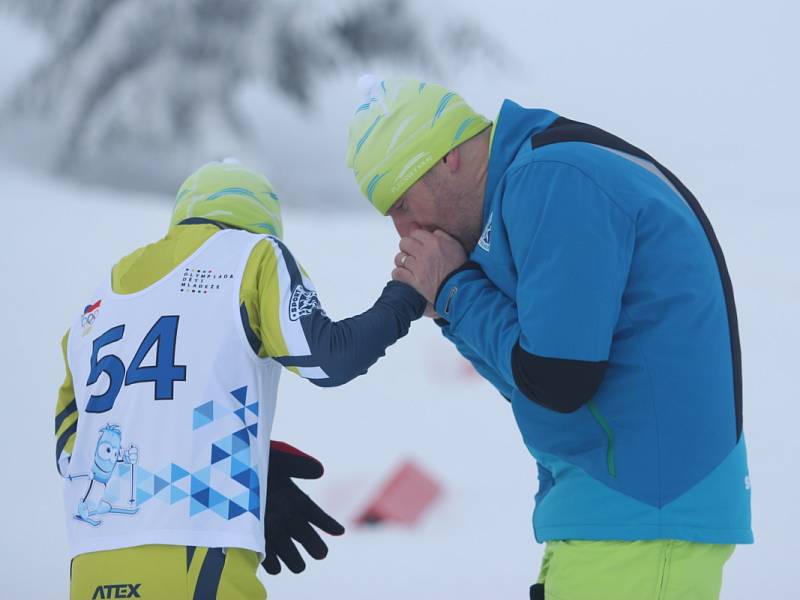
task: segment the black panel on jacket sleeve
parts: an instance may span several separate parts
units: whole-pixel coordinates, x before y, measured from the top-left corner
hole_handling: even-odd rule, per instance
[[[517,388],[528,398],[549,409],[562,413],[568,413],[576,411],[590,400],[596,392],[604,376],[609,361],[596,362],[542,357],[527,352],[517,343],[512,351],[512,371]]]

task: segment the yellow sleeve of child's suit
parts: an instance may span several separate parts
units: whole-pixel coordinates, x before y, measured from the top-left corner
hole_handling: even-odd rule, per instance
[[[302,318],[317,310],[324,314],[314,286],[304,269],[299,265],[284,244],[276,238],[268,237],[255,246],[245,270],[241,292],[242,305],[247,316],[246,322],[250,328],[246,333],[251,344],[261,357],[272,357],[291,371],[305,378],[323,380],[329,377],[320,366],[319,358],[312,354],[309,336],[314,335]]]
[[[77,427],[78,415],[72,376],[67,359],[67,347],[69,332],[67,332],[62,339],[61,344],[66,373],[65,378],[58,392],[55,414],[55,428],[56,444],[55,453],[56,461],[59,472],[63,477],[66,473],[71,454],[74,446]]]

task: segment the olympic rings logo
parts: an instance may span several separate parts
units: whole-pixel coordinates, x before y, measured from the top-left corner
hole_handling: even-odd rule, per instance
[[[81,327],[91,326],[97,318],[98,310],[88,314],[81,317]]]

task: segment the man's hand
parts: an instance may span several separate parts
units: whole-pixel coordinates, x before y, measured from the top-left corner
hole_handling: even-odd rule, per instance
[[[312,557],[318,560],[325,558],[329,549],[312,524],[328,534],[338,536],[344,533],[344,527],[320,508],[293,482],[291,478],[318,479],[325,471],[318,460],[285,443],[272,441],[270,445],[270,454],[265,519],[266,556],[262,564],[269,574],[276,575],[281,571],[281,560],[294,574],[305,570],[305,563],[293,541],[299,542]]]
[[[411,285],[432,304],[435,303],[435,295],[444,278],[467,261],[466,251],[457,240],[442,230],[437,230],[432,233],[422,229],[418,229],[400,240],[400,251],[395,258],[396,267],[392,273],[393,279]]]

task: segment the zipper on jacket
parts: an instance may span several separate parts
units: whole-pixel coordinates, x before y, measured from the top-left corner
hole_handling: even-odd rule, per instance
[[[604,431],[607,437],[607,465],[609,475],[614,478],[616,477],[616,470],[614,452],[614,435],[608,423],[599,411],[593,400],[591,400],[587,403],[587,407],[596,421]]]

